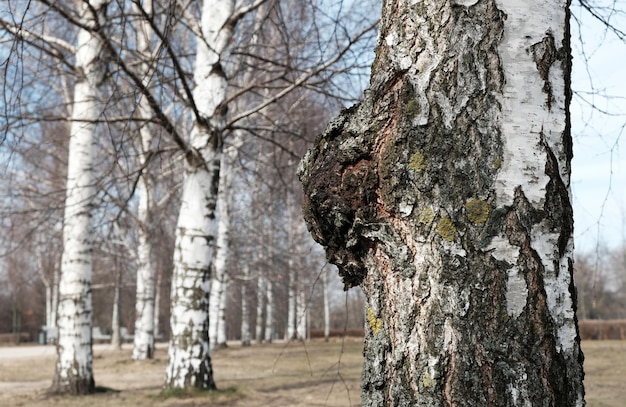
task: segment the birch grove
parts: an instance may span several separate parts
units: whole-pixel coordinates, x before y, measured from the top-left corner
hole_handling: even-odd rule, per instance
[[[61,71],[56,77],[71,104],[71,116],[50,108],[40,113],[33,109],[20,120],[33,123],[71,122],[66,203],[55,206],[65,211],[63,269],[59,293],[59,364],[54,386],[60,392],[80,393],[93,390],[91,344],[92,328],[99,328],[99,338],[107,338],[112,328],[118,341],[127,338],[122,329],[134,330],[133,359],[152,358],[159,308],[156,269],[165,283],[171,283],[170,340],[166,387],[214,389],[210,360],[210,332],[220,332],[214,343],[226,342],[226,324],[215,324],[220,329],[209,328],[211,321],[249,320],[247,329],[242,321],[242,342],[249,342],[253,323],[261,333],[256,338],[271,341],[285,326],[286,226],[281,214],[285,204],[271,195],[280,190],[284,170],[293,173],[295,162],[319,127],[326,103],[336,106],[348,98],[350,83],[340,78],[350,63],[361,73],[365,71],[357,53],[349,54],[352,46],[375,36],[373,18],[363,28],[346,20],[346,26],[335,32],[317,31],[322,18],[340,22],[340,15],[326,16],[310,4],[285,5],[271,0],[250,2],[208,1],[202,3],[135,1],[118,2],[92,1],[69,3],[35,0],[31,9],[15,11],[44,23],[46,29],[38,32],[36,24],[20,27],[1,20],[3,33],[46,56],[45,69]],[[271,188],[262,188],[261,200],[270,203],[261,216],[272,216],[257,244],[245,242],[246,258],[233,262],[233,254],[216,250],[221,235],[227,238],[232,226],[219,233],[215,209],[221,177],[227,200],[249,199],[241,188],[245,175],[234,168],[244,163],[250,168],[258,151],[290,151],[290,165],[278,153],[266,158],[253,182],[273,184]],[[296,307],[291,310],[297,321],[304,321],[315,267],[302,258],[293,262]],[[241,295],[251,300],[238,317],[225,314],[239,281],[251,282],[260,274],[260,290],[256,294],[252,284],[246,284]],[[231,161],[233,178],[219,176],[224,146],[236,144],[248,154]],[[73,389],[65,390],[68,366],[74,363],[77,358],[81,383],[72,383]],[[54,280],[50,273],[40,273],[48,288],[48,308],[54,308]],[[176,211],[159,205],[164,200],[181,203],[176,227],[166,230]],[[222,294],[209,296],[209,275],[213,258],[219,280],[212,287]],[[164,247],[174,233],[172,269],[163,261]],[[247,223],[251,216],[240,208],[233,211],[236,224]],[[211,318],[206,310],[212,296],[219,316]],[[115,225],[124,223],[124,237],[113,237]],[[78,299],[85,312],[72,309],[70,298]],[[97,283],[93,294],[88,287],[92,276]],[[98,306],[90,309],[90,296],[97,298]],[[252,316],[255,305],[262,311],[258,319]],[[136,289],[133,312],[129,293]],[[295,111],[307,120],[290,118]],[[111,240],[125,239],[124,248]],[[57,30],[59,37],[48,35],[47,30]],[[297,210],[289,225],[298,223]],[[75,262],[75,249],[84,257]],[[226,204],[221,219],[228,220]],[[78,40],[73,45],[71,36],[77,33]],[[306,104],[321,112],[307,111]],[[176,180],[182,185],[180,197]],[[238,330],[230,324],[229,333]]]

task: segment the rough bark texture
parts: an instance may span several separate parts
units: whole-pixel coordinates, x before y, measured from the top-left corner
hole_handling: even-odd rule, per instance
[[[337,264],[346,287],[361,286],[367,296],[362,402],[364,406],[565,406],[584,405],[582,360],[575,311],[575,290],[572,277],[573,223],[569,192],[569,172],[572,153],[569,122],[570,58],[567,4],[566,0],[511,0],[423,1],[387,0],[384,5],[370,87],[361,103],[342,112],[328,127],[302,161],[300,172],[306,197],[303,211],[313,237],[325,246],[330,262]]]
[[[102,104],[98,102],[98,87],[103,79],[104,66],[101,62],[103,45],[97,36],[86,29],[79,29],[78,36],[76,58],[77,76],[74,91],[70,140],[63,234],[64,248],[62,258],[57,324],[59,330],[56,369],[51,391],[56,393],[83,394],[91,393],[96,389],[93,375],[91,275],[92,271],[92,215],[93,199],[96,193],[94,175],[94,150],[96,126],[95,122],[102,113]],[[80,3],[78,12],[85,27],[95,27],[101,23],[108,1],[91,0]]]

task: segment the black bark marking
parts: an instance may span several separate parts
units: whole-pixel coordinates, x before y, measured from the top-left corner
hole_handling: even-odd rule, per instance
[[[554,37],[551,31],[547,31],[545,36],[541,41],[530,46],[530,51],[540,76],[544,82],[543,89],[544,93],[546,93],[546,104],[550,112],[551,110],[554,99],[552,86],[549,77],[549,73],[552,66],[556,61],[565,61],[570,59],[568,47],[562,47],[561,49],[557,49]]]

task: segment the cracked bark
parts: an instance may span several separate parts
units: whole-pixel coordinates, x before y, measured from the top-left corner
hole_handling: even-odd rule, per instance
[[[582,358],[575,314],[575,290],[572,277],[573,223],[569,189],[571,142],[569,122],[570,69],[567,1],[489,0],[455,2],[387,0],[384,5],[370,87],[360,104],[345,110],[331,122],[301,163],[300,174],[305,193],[304,215],[313,237],[326,248],[328,259],[338,267],[346,287],[361,286],[367,298],[362,401],[364,406],[395,405],[571,406],[584,404]]]

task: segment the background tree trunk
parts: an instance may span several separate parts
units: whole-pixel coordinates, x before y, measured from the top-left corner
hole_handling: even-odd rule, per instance
[[[576,300],[572,274],[573,224],[569,190],[571,143],[569,116],[570,57],[567,0],[459,0],[448,2],[391,0],[384,3],[378,45],[369,88],[361,104],[340,113],[302,161],[301,176],[307,197],[304,214],[314,237],[325,246],[331,261],[338,265],[346,287],[360,285],[367,295],[362,404],[366,406],[398,405],[583,406],[582,361],[575,311]]]
[[[117,350],[121,350],[121,347],[123,339],[121,334],[120,317],[120,292],[122,280],[122,273],[116,258],[115,264],[116,268],[115,273],[115,278],[114,291],[112,312],[111,323],[112,327],[111,342],[111,347]]]
[[[249,319],[250,317],[248,293],[249,271],[249,266],[247,260],[244,260],[242,266],[241,296],[241,340],[242,346],[251,346],[251,339],[250,324]]]
[[[209,341],[212,348],[226,347],[226,336],[225,311],[227,300],[228,274],[228,261],[230,257],[230,240],[229,236],[231,224],[230,219],[230,208],[232,196],[232,183],[235,160],[237,152],[236,145],[231,145],[225,149],[220,175],[218,203],[219,216],[217,237],[211,284],[209,307]]]
[[[327,343],[329,341],[330,329],[330,308],[328,290],[328,270],[325,268],[322,272],[323,308],[324,310],[324,338]]]
[[[294,265],[293,257],[288,258],[288,288],[287,297],[288,301],[287,308],[287,323],[285,336],[285,340],[290,340],[295,338],[297,322],[296,297],[296,271]]]
[[[265,296],[266,302],[265,329],[264,336],[265,342],[270,343],[273,341],[274,331],[274,293],[273,282],[267,279],[265,289],[266,287]]]
[[[233,36],[234,24],[228,21],[234,13],[235,2],[231,0],[208,0],[203,3],[201,26],[203,38],[198,38],[194,75],[195,82],[194,97],[198,114],[191,133],[191,144],[193,148],[187,155],[186,170],[181,207],[176,233],[176,245],[174,257],[174,271],[172,279],[172,302],[171,321],[172,337],[170,341],[166,387],[193,387],[215,389],[209,352],[210,346],[208,338],[208,312],[210,268],[216,236],[215,211],[219,185],[219,174],[222,157],[222,131],[227,111],[226,106],[219,105],[226,100],[227,80],[220,61]]]
[[[266,278],[262,275],[260,269],[257,278],[257,295],[256,316],[255,335],[255,339],[257,343],[262,343],[265,337],[264,335],[265,331],[265,322],[264,318],[265,314],[266,290],[265,287],[268,282]]]
[[[139,197],[137,213],[138,226],[137,267],[137,281],[135,310],[136,314],[132,358],[136,360],[153,359],[154,353],[155,331],[154,327],[155,315],[155,291],[156,269],[153,259],[153,248],[151,240],[153,201],[154,178],[150,170],[149,166],[153,151],[153,129],[148,123],[153,116],[153,112],[148,101],[144,96],[139,101],[137,110],[139,118],[144,122],[140,124],[140,150],[139,154],[141,171],[137,185],[137,193]],[[151,67],[154,63],[151,41],[154,34],[149,22],[146,18],[141,18],[136,25],[137,35],[137,50],[143,61],[141,70],[143,83],[146,88],[150,88],[150,83],[153,73]],[[144,0],[140,8],[139,3],[133,3],[134,10],[141,16],[143,11],[147,16],[153,17],[153,7],[152,0]]]
[[[78,74],[74,88],[74,93],[70,139],[63,235],[64,244],[61,275],[59,287],[57,360],[55,374],[51,391],[59,393],[82,394],[94,392],[95,388],[92,365],[92,308],[91,285],[92,263],[92,203],[95,195],[94,172],[94,152],[96,121],[104,110],[99,102],[97,89],[103,79],[102,52],[104,47],[97,34],[79,28],[77,42],[76,63]],[[101,23],[108,1],[93,0],[80,3],[79,10],[81,20],[86,27],[92,27]]]

